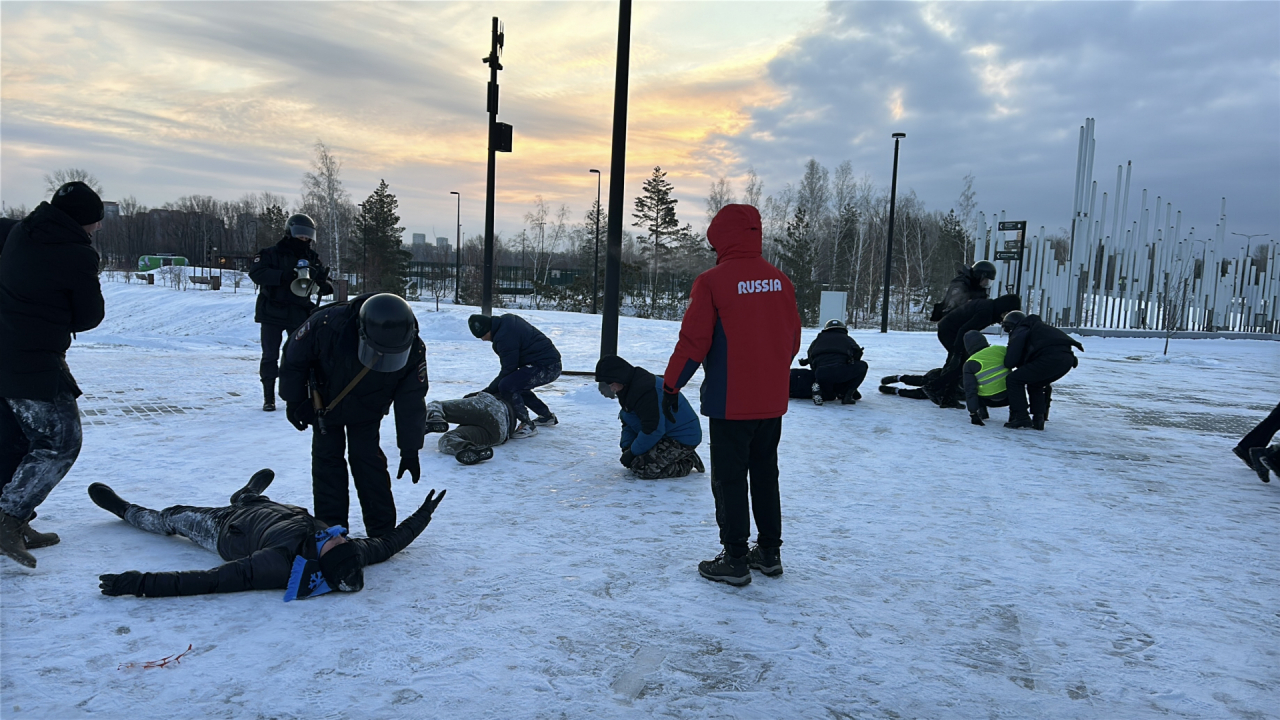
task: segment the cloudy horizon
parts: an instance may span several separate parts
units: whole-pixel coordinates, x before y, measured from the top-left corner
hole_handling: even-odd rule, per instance
[[[1133,161],[1132,208],[1145,188],[1175,205],[1201,238],[1211,234],[1222,198],[1227,197],[1228,231],[1280,238],[1280,2],[855,3],[688,2],[636,4],[632,32],[626,195],[628,207],[655,164],[663,167],[676,187],[680,220],[702,228],[709,185],[725,175],[740,194],[749,167],[762,177],[766,196],[798,182],[810,157],[831,169],[848,159],[857,174],[887,187],[892,163],[892,132],[904,132],[898,192],[914,192],[931,211],[952,208],[968,173],[974,175],[979,209],[1055,229],[1069,224],[1079,125],[1096,117],[1098,193],[1114,193],[1114,167]],[[537,194],[580,219],[596,197],[591,167],[602,169],[607,198],[617,14],[616,2],[479,3],[219,2],[31,3],[5,0],[0,9],[0,200],[30,207],[44,199],[44,174],[79,166],[97,175],[109,200],[131,195],[152,208],[191,194],[235,200],[246,193],[269,191],[297,200],[314,143],[322,139],[343,162],[345,188],[359,202],[384,178],[398,197],[406,233],[453,235],[455,190],[461,191],[464,234],[483,231],[486,54],[491,16],[499,15],[507,28],[500,119],[515,126],[514,152],[497,157],[497,226],[507,234],[518,231]]]

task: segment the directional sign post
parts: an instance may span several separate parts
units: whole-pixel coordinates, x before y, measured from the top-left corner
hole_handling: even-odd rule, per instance
[[[997,229],[1002,232],[1013,231],[1017,233],[1016,239],[1004,242],[1005,251],[996,251],[995,259],[1010,262],[1017,262],[1016,278],[1013,289],[1016,294],[1021,295],[1023,257],[1025,249],[1025,241],[1026,221],[1000,221]]]

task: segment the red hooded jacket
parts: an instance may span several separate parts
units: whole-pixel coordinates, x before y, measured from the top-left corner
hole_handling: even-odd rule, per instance
[[[664,374],[666,392],[676,392],[685,385],[699,365],[703,365],[705,378],[700,391],[701,413],[712,418],[739,420],[778,418],[787,412],[790,363],[800,349],[801,329],[794,288],[789,278],[762,257],[762,233],[759,213],[753,206],[733,204],[720,209],[707,231],[708,239],[717,252],[717,265],[698,276],[693,285],[689,305],[682,322],[679,340]]]

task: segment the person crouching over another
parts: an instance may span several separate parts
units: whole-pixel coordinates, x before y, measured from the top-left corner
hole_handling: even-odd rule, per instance
[[[1010,413],[1010,419],[1005,426],[1016,429],[1030,427],[1043,431],[1051,402],[1052,383],[1059,380],[1079,363],[1072,350],[1073,345],[1083,351],[1083,345],[1058,328],[1043,323],[1038,315],[1026,315],[1018,310],[1007,314],[1002,321],[1002,328],[1010,335],[1004,365],[1012,370],[1007,377]]]
[[[1003,407],[1009,404],[1006,382],[1009,371],[1005,366],[1006,346],[991,346],[981,332],[972,330],[965,333],[964,342],[968,358],[963,367],[963,387],[971,424],[982,426],[984,420],[989,418],[988,407]]]
[[[703,438],[700,421],[687,400],[680,393],[674,421],[669,421],[660,410],[659,400],[662,396],[663,376],[655,376],[643,368],[633,366],[619,356],[607,356],[598,361],[595,372],[596,382],[607,383],[621,406],[619,417],[622,424],[620,444],[622,451],[620,462],[640,478],[651,479],[686,477],[693,469],[704,473],[706,468],[695,450]]]
[[[801,366],[812,365],[815,381],[811,389],[813,402],[817,405],[839,397],[843,405],[855,404],[861,397],[858,387],[865,378],[868,370],[868,364],[862,360],[863,350],[848,334],[847,328],[843,322],[834,318],[825,324],[824,328],[810,344],[806,357],[798,361]]]
[[[268,589],[285,590],[284,602],[334,591],[355,592],[363,589],[363,567],[385,561],[410,544],[425,529],[446,491],[430,492],[418,510],[388,534],[378,538],[348,539],[343,526],[332,526],[311,516],[304,508],[275,502],[262,494],[274,478],[273,470],[263,469],[253,475],[246,486],[231,496],[229,506],[215,508],[174,506],[158,511],[124,501],[106,484],[92,483],[87,492],[94,503],[140,530],[162,535],[181,535],[206,550],[219,554],[226,563],[211,570],[155,573],[134,571],[99,575],[101,593],[108,596],[169,597]]]

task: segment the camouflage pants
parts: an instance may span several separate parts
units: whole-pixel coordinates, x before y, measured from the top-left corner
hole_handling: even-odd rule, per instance
[[[3,458],[3,472],[12,474],[0,478],[0,511],[26,521],[73,466],[81,449],[82,433],[78,406],[74,397],[69,392],[60,394],[51,401],[9,398],[0,399],[0,454]]]
[[[670,438],[662,438],[653,448],[633,459],[630,468],[633,473],[643,479],[677,478],[687,476],[696,467],[701,473],[705,469],[696,452],[696,447],[685,445]]]
[[[508,407],[498,398],[488,393],[482,392],[468,398],[429,402],[427,408],[428,418],[454,424],[454,428],[442,434],[438,441],[438,448],[441,453],[453,455],[464,449],[471,448],[479,449],[503,444],[508,438]]]
[[[125,514],[124,520],[135,528],[159,535],[179,535],[188,539],[198,546],[213,553],[218,553],[218,537],[224,525],[235,508],[231,507],[221,507],[217,508],[185,506],[172,506],[159,511],[136,505],[130,505]]]

